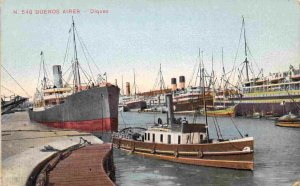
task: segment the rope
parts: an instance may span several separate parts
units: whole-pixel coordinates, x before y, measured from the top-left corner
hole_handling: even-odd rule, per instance
[[[242,138],[244,137],[239,130],[236,125],[233,119],[232,118],[231,116],[230,118],[231,120],[236,129]]]

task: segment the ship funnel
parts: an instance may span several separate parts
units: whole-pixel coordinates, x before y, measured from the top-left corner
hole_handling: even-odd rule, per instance
[[[61,66],[59,65],[55,65],[53,66],[53,70],[54,86],[57,88],[62,88],[63,86],[62,79],[62,75]]]
[[[185,76],[179,76],[179,89],[185,89]]]
[[[173,125],[174,123],[174,118],[173,103],[172,94],[166,94],[166,98],[167,108],[168,112],[166,113],[168,114],[167,117],[167,124],[169,124]]]
[[[176,91],[177,87],[177,85],[176,78],[171,78],[171,89],[172,91]]]
[[[129,96],[130,96],[130,83],[128,82],[126,82],[126,95]]]

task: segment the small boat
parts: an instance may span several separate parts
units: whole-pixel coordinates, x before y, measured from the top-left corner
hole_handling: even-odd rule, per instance
[[[254,112],[252,115],[252,118],[257,119],[258,119],[262,118],[262,114],[258,112]]]
[[[118,108],[119,111],[122,112],[126,112],[130,110],[124,105],[119,103]]]
[[[254,146],[254,141],[253,137],[245,137],[241,135],[243,138],[230,140],[228,139],[218,138],[217,140],[209,138],[209,134],[207,122],[204,124],[189,124],[185,118],[174,119],[172,95],[168,94],[166,98],[168,109],[168,115],[167,124],[163,124],[162,120],[159,118],[157,123],[148,129],[142,128],[126,128],[118,132],[113,134],[113,143],[114,147],[123,150],[139,155],[180,163],[205,166],[227,168],[234,169],[253,170]]]
[[[213,117],[217,116],[226,117],[227,116],[231,117],[235,117],[235,106],[231,106],[233,107],[214,107],[213,109],[209,110],[206,111],[207,115],[207,116],[211,116]],[[205,113],[204,109],[200,110],[200,113],[204,115]]]
[[[293,127],[300,128],[300,118],[290,112],[290,113],[279,118],[278,119],[275,124],[276,126],[285,127]]]

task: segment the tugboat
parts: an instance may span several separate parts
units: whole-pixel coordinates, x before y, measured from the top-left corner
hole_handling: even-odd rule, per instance
[[[218,167],[234,169],[253,170],[254,146],[253,148],[254,141],[253,137],[245,137],[240,133],[242,138],[232,140],[220,138],[217,140],[210,139],[206,114],[206,124],[189,124],[186,119],[175,119],[173,111],[173,102],[171,94],[167,94],[166,98],[168,109],[167,123],[163,124],[162,120],[159,118],[157,123],[153,126],[147,129],[143,128],[126,128],[118,132],[113,134],[113,145],[116,148],[147,157],[151,157],[174,162],[181,163],[205,166]]]

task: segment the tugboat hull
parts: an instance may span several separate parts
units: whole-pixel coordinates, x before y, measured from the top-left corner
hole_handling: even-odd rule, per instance
[[[217,143],[197,144],[185,144],[187,145],[179,144],[170,144],[148,143],[144,142],[118,138],[113,138],[113,143],[114,147],[140,155],[174,162],[197,165],[214,167],[218,167],[234,169],[253,170],[254,168],[253,162],[254,156],[253,146],[254,142],[252,137],[244,138],[245,139],[226,141]]]
[[[296,122],[289,121],[291,122],[286,121],[288,122],[282,122],[280,121],[275,124],[277,126],[284,127],[299,128],[300,128],[300,121],[294,121]]]

